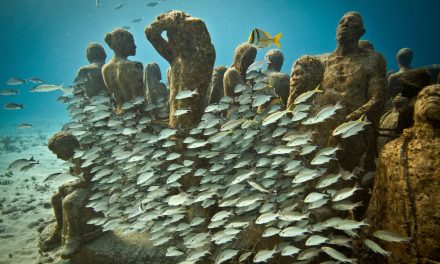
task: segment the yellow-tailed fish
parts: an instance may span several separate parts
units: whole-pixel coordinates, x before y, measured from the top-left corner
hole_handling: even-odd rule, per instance
[[[272,43],[278,47],[279,48],[280,48],[280,44],[279,39],[281,38],[282,34],[283,33],[278,33],[277,35],[272,38],[269,33],[257,28],[256,28],[251,31],[248,41],[248,42],[257,48],[263,48],[267,47]]]

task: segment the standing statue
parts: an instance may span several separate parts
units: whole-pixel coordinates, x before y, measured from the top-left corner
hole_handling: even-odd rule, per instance
[[[265,55],[265,60],[268,61],[267,70],[271,71],[269,74],[269,82],[270,86],[274,89],[274,93],[281,101],[283,106],[286,106],[287,104],[289,93],[289,75],[284,73],[280,72],[283,65],[284,60],[284,56],[282,52],[278,49],[270,49]]]
[[[330,120],[326,122],[328,133],[344,122],[357,119],[364,115],[373,124],[360,134],[344,139],[329,136],[329,145],[340,145],[343,149],[339,152],[338,161],[345,170],[352,171],[358,166],[367,171],[373,171],[376,153],[377,129],[386,98],[386,63],[383,56],[371,49],[359,48],[358,44],[360,37],[366,32],[361,15],[356,12],[348,12],[341,19],[337,29],[337,49],[322,59],[325,69],[323,79],[321,83],[323,93],[319,98],[319,106],[334,105],[339,102],[342,107]],[[323,132],[324,137],[328,136]]]
[[[411,64],[413,57],[413,51],[409,48],[403,48],[398,51],[398,52],[396,57],[399,69],[399,71],[394,73],[389,76],[388,81],[388,93],[387,97],[388,101],[388,106],[390,106],[393,98],[398,94],[401,92],[400,83],[400,76],[404,73],[412,69]]]
[[[168,103],[169,97],[169,92],[167,87],[162,81],[161,71],[157,63],[150,63],[145,66],[144,75],[144,82],[146,94],[146,101],[150,104],[155,104]],[[158,119],[164,119],[168,118],[168,112],[164,110],[162,114],[160,111],[154,114]]]
[[[226,71],[223,79],[224,95],[234,97],[234,89],[237,84],[244,84],[246,81],[246,72],[248,68],[254,61],[257,53],[257,49],[249,43],[245,42],[240,44],[235,50],[234,54],[234,58],[232,66]]]
[[[219,102],[223,95],[223,80],[227,67],[223,66],[218,66],[214,68],[214,69],[207,99],[207,105],[220,103]]]
[[[205,95],[210,83],[215,59],[215,50],[208,31],[204,22],[200,19],[192,17],[180,11],[171,11],[160,15],[149,25],[145,29],[146,36],[158,53],[168,61],[171,67],[169,79],[170,91],[170,109],[169,124],[171,128],[179,128],[185,131],[188,131],[198,124],[203,113],[204,109],[204,101]],[[175,99],[176,95],[185,90],[190,90],[195,92],[195,96],[179,100]],[[190,109],[190,114],[175,116],[174,112],[179,109]],[[164,30],[168,36],[166,41],[162,36]]]
[[[89,201],[89,196],[93,193],[90,183],[91,175],[87,168],[82,169],[80,165],[80,159],[73,159],[74,153],[74,149],[79,147],[79,142],[72,134],[63,131],[56,134],[49,140],[48,145],[49,149],[60,159],[73,162],[76,165],[70,169],[72,175],[82,175],[80,179],[63,184],[59,187],[59,191],[53,194],[52,199],[52,205],[54,212],[56,222],[47,226],[41,234],[39,244],[41,251],[48,251],[62,244],[61,258],[68,259],[74,256],[80,249],[82,245],[96,238],[102,234],[100,227],[87,224],[87,221],[95,217],[102,216],[92,209],[85,206]]]
[[[102,67],[105,63],[106,55],[104,48],[100,44],[96,43],[90,43],[87,48],[86,56],[90,64],[85,66],[81,67],[78,72],[74,82],[80,88],[84,91],[85,95],[89,98],[98,94],[101,92],[106,92],[107,90],[103,79],[102,72]]]
[[[293,103],[298,96],[303,93],[314,89],[322,82],[324,72],[324,68],[321,62],[317,57],[308,55],[304,55],[295,61],[292,67],[290,81],[290,90],[287,105],[288,109]]]
[[[116,109],[120,112],[121,105],[137,96],[145,97],[145,93],[143,89],[143,66],[141,62],[131,61],[127,60],[127,56],[134,56],[136,53],[136,48],[132,34],[126,30],[121,28],[117,28],[105,35],[105,41],[114,52],[115,54],[113,58],[108,63],[104,65],[102,71],[105,83],[110,93],[116,101]]]
[[[436,84],[424,88],[418,95],[416,100],[414,117],[415,123],[413,127],[405,130],[399,138],[386,144],[380,156],[374,183],[372,198],[367,212],[368,220],[372,230],[383,229],[411,238],[410,243],[386,243],[384,248],[392,253],[387,263],[440,263],[440,197],[438,193],[440,185],[440,85]]]

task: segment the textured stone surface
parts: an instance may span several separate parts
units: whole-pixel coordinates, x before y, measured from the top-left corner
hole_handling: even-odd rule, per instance
[[[167,87],[162,81],[161,83],[162,78],[160,69],[158,63],[150,63],[145,66],[144,75],[144,82],[146,95],[146,99],[149,104],[159,104],[162,102],[167,102],[168,104],[169,98],[169,92]],[[156,110],[153,114],[153,116],[159,119],[168,119],[168,111],[160,111]]]
[[[387,263],[438,263],[440,259],[440,197],[438,193],[440,186],[440,85],[426,87],[419,95],[416,103],[415,124],[413,128],[408,129],[397,139],[386,144],[380,156],[378,167],[376,174],[372,197],[367,214],[369,223],[372,225],[371,230],[384,229],[413,238],[410,243],[384,243],[384,248],[392,253]]]
[[[211,82],[208,93],[207,100],[207,105],[219,103],[220,100],[223,96],[223,80],[227,67],[223,66],[218,66],[214,68],[214,69]]]
[[[57,133],[50,138],[48,142],[48,148],[61,159],[66,161],[73,157],[75,148],[79,147],[79,142],[71,133],[64,131]]]
[[[246,72],[249,66],[254,62],[257,53],[257,49],[248,43],[242,43],[235,49],[233,63],[231,67],[226,71],[223,79],[224,95],[232,97],[234,96],[234,89],[237,84],[244,84],[246,81]]]
[[[75,79],[75,83],[82,89],[83,89],[87,97],[91,97],[98,94],[103,91],[107,93],[107,89],[104,82],[102,74],[102,67],[105,63],[106,55],[104,48],[100,44],[96,43],[90,43],[87,48],[86,54],[88,60],[91,64],[81,67],[78,71],[77,76]]]
[[[107,63],[103,67],[102,71],[105,84],[110,93],[114,98],[116,102],[116,106],[119,107],[124,103],[132,99],[137,96],[146,96],[143,87],[143,66],[141,62],[131,61],[127,60],[127,56],[134,56],[136,53],[136,48],[132,34],[126,30],[121,28],[117,28],[105,36],[105,41],[115,54],[113,58]]]
[[[169,124],[171,128],[179,128],[184,131],[188,131],[199,123],[201,115],[203,114],[204,100],[212,75],[215,58],[215,50],[208,31],[204,22],[200,19],[192,17],[180,11],[170,11],[159,16],[149,25],[145,29],[146,36],[158,53],[168,61],[171,67],[169,75],[170,97],[170,109]],[[185,90],[196,90],[199,94],[189,98],[179,100],[175,100],[176,95],[180,92]],[[177,116],[173,116],[176,109],[190,109],[191,114]],[[162,32],[166,32],[167,40],[162,37]]]

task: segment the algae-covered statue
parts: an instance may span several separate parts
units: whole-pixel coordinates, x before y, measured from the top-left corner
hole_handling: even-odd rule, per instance
[[[208,95],[207,98],[207,105],[219,103],[219,102],[223,95],[223,80],[225,73],[227,69],[225,66],[218,66],[214,68],[214,69]]]
[[[223,79],[224,95],[232,97],[234,96],[234,89],[237,84],[244,84],[246,81],[246,72],[248,68],[254,61],[256,57],[257,51],[255,47],[248,43],[242,43],[235,49],[233,63],[231,67],[226,71]]]
[[[85,208],[89,197],[92,192],[90,182],[91,174],[85,169],[81,169],[78,159],[73,161],[74,149],[79,147],[79,142],[72,134],[63,131],[56,134],[48,141],[48,148],[62,160],[69,160],[77,164],[71,170],[71,174],[76,175],[81,175],[80,179],[66,183],[60,186],[58,192],[54,193],[52,197],[52,205],[54,212],[56,222],[46,226],[41,235],[39,244],[41,251],[48,251],[60,245],[64,245],[61,252],[61,257],[65,259],[73,257],[80,249],[82,245],[94,239],[101,234],[101,228],[96,226],[87,224],[88,220],[98,215],[92,208]]]
[[[161,71],[157,63],[150,63],[145,66],[144,75],[144,82],[146,94],[146,101],[150,104],[158,104],[163,102],[167,103],[169,98],[169,92],[167,87],[162,81]],[[166,119],[168,116],[168,112],[164,111],[166,113],[156,113],[158,119]]]
[[[304,55],[295,61],[292,67],[290,81],[290,90],[287,105],[287,107],[290,107],[298,96],[303,93],[314,89],[321,83],[323,76],[324,72],[324,68],[320,60],[316,56]]]
[[[401,92],[400,85],[400,79],[399,77],[404,73],[412,69],[411,64],[413,57],[413,53],[412,49],[408,48],[403,48],[398,51],[396,58],[398,63],[399,71],[394,73],[389,76],[388,81],[388,92],[387,99],[389,103],[389,106],[394,97]]]
[[[106,56],[105,51],[101,44],[95,43],[90,43],[87,48],[86,56],[90,64],[80,68],[75,79],[75,84],[84,91],[85,95],[89,98],[103,92],[107,91],[103,78],[102,73],[102,68],[105,62]]]
[[[146,36],[158,53],[168,61],[171,67],[169,79],[170,91],[170,112],[169,125],[173,128],[179,124],[181,130],[188,130],[197,125],[203,112],[205,95],[211,80],[215,58],[215,50],[208,31],[204,22],[200,19],[192,17],[181,11],[170,11],[159,16],[149,25],[145,29]],[[189,98],[178,100],[175,99],[176,95],[185,90],[196,91],[195,95]],[[190,109],[190,114],[175,116],[174,112],[179,109]],[[164,31],[167,35],[167,41],[161,36]]]
[[[416,100],[414,117],[415,123],[413,127],[405,130],[401,136],[385,145],[379,159],[372,196],[367,215],[373,231],[379,229],[385,229],[412,239],[407,243],[386,243],[384,248],[392,253],[387,263],[440,263],[440,197],[437,193],[440,187],[440,85],[436,84],[424,88],[418,95]]]
[[[114,57],[107,63],[103,67],[102,71],[105,83],[110,93],[115,100],[117,109],[121,107],[123,103],[127,102],[137,96],[145,97],[145,93],[143,89],[143,67],[142,62],[130,61],[126,58],[129,56],[134,56],[136,53],[136,48],[132,34],[126,30],[121,28],[117,28],[105,35],[105,41],[114,52]]]
[[[284,56],[282,52],[278,49],[270,49],[265,55],[265,59],[268,63],[267,70],[270,71],[269,78],[269,85],[274,89],[274,93],[278,96],[281,101],[283,106],[286,106],[287,104],[289,93],[289,75],[284,73],[280,72],[283,65],[284,60]]]
[[[342,107],[336,114],[333,119],[327,122],[327,128],[330,132],[339,124],[351,120],[359,119],[364,115],[372,124],[366,130],[355,136],[345,139],[329,136],[329,145],[340,145],[343,149],[339,152],[338,161],[345,170],[352,171],[358,166],[367,171],[374,171],[374,161],[376,154],[376,133],[380,117],[383,110],[386,98],[386,63],[383,56],[371,49],[359,48],[358,44],[360,37],[366,32],[361,15],[356,12],[348,12],[341,19],[337,28],[337,49],[322,59],[325,69],[321,85],[323,92],[319,100],[319,106],[334,105],[338,102]]]
[[[265,53],[265,61],[267,61],[268,62],[267,69],[272,71],[279,72],[280,72],[283,65],[284,60],[284,56],[282,52],[278,49],[272,49]]]

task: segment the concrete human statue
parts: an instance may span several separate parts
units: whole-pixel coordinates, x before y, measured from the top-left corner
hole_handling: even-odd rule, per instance
[[[167,87],[162,81],[161,71],[157,63],[150,63],[145,66],[144,75],[144,81],[146,96],[146,101],[150,104],[168,103],[169,97],[169,92]],[[159,119],[166,119],[168,116],[168,112],[164,111],[166,113],[156,113]]]
[[[400,77],[405,73],[412,69],[411,64],[411,63],[413,59],[413,53],[412,49],[408,48],[403,48],[398,51],[396,57],[399,69],[398,71],[390,75],[388,79],[388,96],[387,94],[388,101],[388,105],[390,104],[392,100],[397,94],[401,92],[400,89]]]
[[[297,59],[294,63],[292,67],[290,81],[290,90],[288,99],[287,104],[287,108],[291,106],[296,98],[301,94],[308,91],[315,89],[321,82],[323,78],[324,71],[324,67],[318,57],[309,55],[304,55]]]
[[[358,44],[359,48],[363,48],[367,49],[374,50],[374,46],[370,41],[366,40],[359,40]]]
[[[340,20],[336,33],[337,47],[333,52],[321,58],[325,68],[321,86],[323,93],[319,97],[319,106],[334,105],[339,102],[342,108],[336,112],[332,119],[326,123],[330,132],[339,125],[347,121],[358,119],[364,114],[372,124],[359,134],[345,139],[329,136],[328,145],[340,145],[343,149],[339,152],[338,160],[345,170],[351,171],[360,166],[367,171],[374,171],[374,161],[376,153],[377,130],[380,117],[383,111],[386,95],[386,62],[383,56],[371,49],[359,48],[359,39],[366,33],[361,15],[356,12],[347,12]]]
[[[179,128],[184,134],[198,124],[204,109],[204,99],[211,80],[215,58],[215,50],[208,31],[205,24],[201,19],[190,16],[183,12],[174,10],[160,15],[149,25],[145,29],[146,36],[158,53],[169,62],[171,68],[169,76],[170,96],[170,106],[169,125],[173,128]],[[195,91],[192,97],[179,100],[175,99],[176,95],[185,90]],[[178,109],[190,109],[190,114],[175,116],[174,113]],[[162,37],[162,32],[166,32],[167,40]]]
[[[76,86],[84,91],[85,95],[89,98],[98,94],[102,92],[108,92],[104,82],[102,74],[102,67],[105,63],[106,55],[104,48],[100,44],[96,43],[90,43],[87,48],[86,52],[86,56],[90,64],[82,67],[79,69],[76,77],[74,82]]]
[[[91,173],[85,168],[81,168],[80,164],[80,160],[73,160],[74,150],[80,146],[78,141],[72,134],[63,131],[56,134],[49,139],[48,146],[51,151],[59,158],[63,160],[70,161],[76,165],[70,168],[71,175],[83,175],[77,180],[68,182],[60,186],[58,192],[54,193],[51,200],[56,222],[46,227],[40,237],[39,247],[43,251],[48,251],[62,244],[61,258],[68,259],[74,256],[80,249],[83,244],[92,240],[99,236],[102,232],[100,227],[93,225],[88,225],[87,220],[101,215],[86,207],[86,205],[89,201],[89,197],[93,192],[90,188],[90,183]]]
[[[437,193],[440,187],[440,85],[436,84],[425,87],[418,95],[415,103],[414,126],[405,130],[399,138],[386,144],[379,158],[371,199],[367,213],[368,222],[371,226],[371,232],[382,229],[410,238],[409,243],[383,243],[384,249],[392,253],[387,259],[387,263],[440,263],[440,257],[440,209],[440,197]]]
[[[270,70],[277,72],[280,72],[283,65],[284,60],[284,56],[282,52],[278,49],[270,49],[265,55],[265,60],[268,62],[267,69]]]
[[[116,104],[117,112],[121,112],[120,108],[122,104],[132,99],[137,96],[146,96],[143,87],[143,66],[141,62],[127,60],[128,56],[134,56],[136,53],[136,48],[132,34],[126,30],[121,28],[116,28],[111,32],[106,34],[105,41],[114,52],[114,57],[102,67],[103,78],[108,90],[115,100]]]
[[[219,102],[223,95],[223,80],[227,67],[223,66],[218,66],[214,68],[214,69],[210,86],[209,93],[207,99],[207,105],[220,103]]]
[[[244,42],[237,46],[234,53],[233,63],[231,67],[226,71],[223,79],[224,95],[231,96],[229,97],[234,97],[234,89],[237,84],[242,84],[246,83],[246,72],[249,67],[254,61],[256,57],[257,51],[255,47],[248,43]]]

